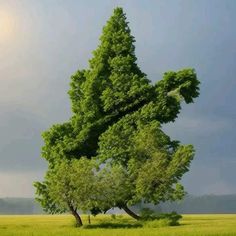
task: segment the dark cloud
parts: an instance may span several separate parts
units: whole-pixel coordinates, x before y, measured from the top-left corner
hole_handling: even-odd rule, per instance
[[[40,148],[42,144],[41,133],[47,126],[35,115],[28,111],[17,108],[13,106],[10,106],[11,109],[2,107],[0,114],[1,119],[0,128],[1,129],[0,136],[0,171],[3,172],[14,171],[18,172],[29,171],[35,171],[44,169],[47,163],[40,158]]]

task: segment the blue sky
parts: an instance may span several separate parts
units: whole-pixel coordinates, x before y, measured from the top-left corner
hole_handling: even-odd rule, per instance
[[[183,109],[176,122],[162,127],[173,138],[180,140],[184,143],[192,143],[196,148],[196,156],[189,173],[184,177],[183,182],[188,192],[194,194],[221,194],[236,193],[236,155],[234,149],[236,138],[236,95],[234,91],[236,86],[236,26],[236,0],[171,0],[140,0],[120,1],[102,0],[98,1],[86,0],[20,0],[0,0],[0,133],[0,197],[13,196],[31,197],[34,193],[32,182],[43,177],[46,167],[46,163],[40,156],[40,148],[42,144],[40,133],[51,125],[66,120],[70,115],[70,102],[67,94],[70,76],[78,69],[86,68],[92,52],[98,45],[102,28],[115,6],[122,6],[127,15],[131,30],[136,39],[136,53],[140,67],[153,82],[161,79],[164,72],[170,70],[177,70],[187,67],[195,68],[201,83],[201,94],[194,104],[183,105]]]

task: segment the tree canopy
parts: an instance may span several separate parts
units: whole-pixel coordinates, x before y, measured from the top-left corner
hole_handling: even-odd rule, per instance
[[[104,211],[113,207],[119,207],[135,218],[139,217],[127,207],[141,201],[151,202],[156,204],[161,201],[179,199],[184,195],[184,188],[179,182],[183,174],[188,170],[194,155],[194,148],[190,145],[180,145],[179,141],[171,140],[161,129],[162,124],[175,121],[181,109],[181,102],[192,103],[199,94],[199,82],[194,69],[188,68],[176,72],[172,71],[164,73],[163,79],[155,83],[151,82],[138,66],[135,54],[135,40],[131,33],[126,17],[122,8],[114,8],[113,14],[103,29],[98,48],[93,52],[93,56],[89,63],[88,69],[78,70],[71,78],[69,94],[71,102],[72,115],[69,121],[54,125],[48,130],[43,133],[44,145],[42,149],[42,156],[50,163],[44,181],[35,183],[37,191],[37,198],[48,212],[59,212],[67,210],[75,211],[78,209]],[[72,206],[62,197],[61,193],[72,193],[69,197],[73,202]],[[85,202],[80,198],[81,194],[88,197],[89,202]],[[70,184],[66,184],[69,177]]]

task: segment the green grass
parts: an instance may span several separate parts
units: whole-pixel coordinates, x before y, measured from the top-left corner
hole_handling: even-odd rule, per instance
[[[140,227],[140,224],[125,215],[117,216],[116,219],[111,219],[110,215],[101,215],[91,218],[92,225],[81,228],[75,228],[73,217],[68,215],[52,216],[45,215],[39,216],[34,215],[28,216],[0,216],[0,236],[168,236],[222,236],[236,236],[236,215],[231,214],[227,215],[220,214],[218,215],[183,215],[183,218],[180,222],[180,226],[155,228],[145,227]],[[87,224],[87,217],[83,216],[84,223]]]

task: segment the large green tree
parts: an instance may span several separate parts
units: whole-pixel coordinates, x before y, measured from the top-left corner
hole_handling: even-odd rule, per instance
[[[166,72],[161,80],[154,84],[146,76],[137,65],[137,59],[135,55],[135,40],[130,31],[126,17],[121,8],[116,8],[103,30],[99,46],[93,53],[93,57],[89,62],[89,69],[77,71],[71,78],[69,94],[71,100],[72,116],[69,121],[62,124],[53,125],[50,129],[43,133],[44,145],[42,149],[42,155],[49,163],[49,172],[54,174],[57,165],[65,160],[69,161],[83,157],[107,166],[95,177],[101,181],[97,184],[105,191],[96,190],[101,193],[99,199],[94,199],[96,206],[102,210],[113,207],[118,207],[122,208],[133,217],[139,218],[127,207],[141,200],[156,203],[170,199],[177,199],[183,196],[183,188],[179,182],[182,176],[188,169],[194,154],[193,146],[182,146],[179,142],[171,140],[161,129],[162,124],[175,121],[181,109],[181,102],[191,103],[199,94],[199,83],[195,71],[190,68],[174,72]],[[40,183],[36,183],[38,198],[46,210],[53,212],[61,211],[59,202],[49,193],[51,177]],[[117,186],[116,191],[108,188],[106,184],[107,179],[114,180]],[[125,175],[127,188],[119,184],[118,178],[122,179]],[[108,192],[106,199],[102,196],[102,192]],[[112,172],[116,178],[109,176]],[[146,171],[151,172],[148,176]],[[120,194],[122,190],[125,194]]]

